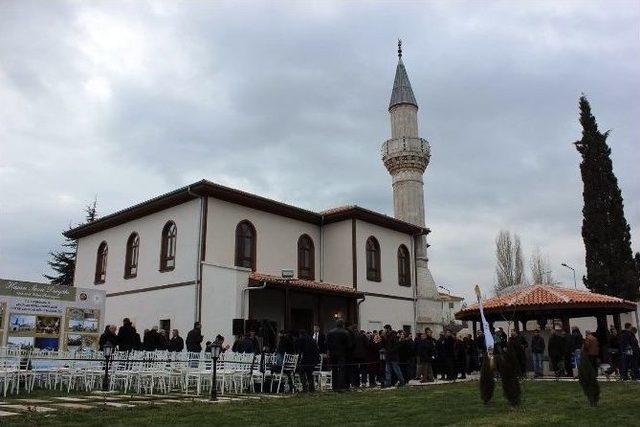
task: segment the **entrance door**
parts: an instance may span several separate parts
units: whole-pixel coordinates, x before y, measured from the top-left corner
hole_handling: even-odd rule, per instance
[[[310,333],[313,329],[313,320],[314,318],[313,314],[313,310],[309,309],[291,309],[291,326],[293,330],[298,330],[303,329]]]

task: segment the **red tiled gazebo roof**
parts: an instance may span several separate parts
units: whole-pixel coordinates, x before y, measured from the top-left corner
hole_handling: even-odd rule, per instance
[[[557,316],[564,314],[573,317],[582,317],[595,316],[599,314],[612,314],[632,311],[636,310],[637,303],[616,297],[591,292],[584,290],[579,290],[548,285],[531,285],[507,294],[500,295],[483,301],[483,308],[487,319],[492,318],[496,320],[509,319],[517,316],[521,318],[533,318],[543,316]],[[478,320],[480,316],[478,304],[476,303],[454,314],[456,318],[462,320]]]
[[[349,285],[343,285],[325,282],[319,282],[310,280],[296,279],[287,279],[277,276],[253,272],[249,275],[249,286],[257,286],[265,282],[269,287],[280,288],[284,288],[289,287],[290,290],[297,290],[325,294],[355,298],[360,298],[365,297],[363,293],[358,291]]]

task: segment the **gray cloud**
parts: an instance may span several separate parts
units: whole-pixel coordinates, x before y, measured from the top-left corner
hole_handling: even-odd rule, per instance
[[[577,99],[582,90],[588,94],[601,127],[614,129],[609,141],[637,251],[640,237],[640,186],[636,171],[640,152],[633,144],[639,139],[640,44],[637,35],[640,5],[628,2],[544,2],[512,4],[497,2],[347,2],[193,2],[41,2],[7,1],[0,4],[0,258],[0,276],[37,280],[46,269],[47,252],[58,247],[60,230],[82,219],[81,207],[98,194],[100,212],[107,213],[204,177],[315,210],[350,202],[392,214],[390,180],[379,158],[379,146],[389,135],[387,107],[395,66],[395,38],[405,39],[405,62],[419,103],[421,134],[431,141],[433,158],[425,176],[427,222],[432,230],[430,260],[437,281],[468,297],[474,282],[489,290],[493,282],[495,233],[502,227],[520,233],[528,253],[538,245],[549,257],[557,277],[568,283],[571,277],[558,265],[565,261],[584,271],[580,232],[582,200],[577,154],[570,142],[579,138]]]

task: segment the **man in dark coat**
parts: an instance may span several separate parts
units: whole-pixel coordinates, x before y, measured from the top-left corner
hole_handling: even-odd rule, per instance
[[[638,380],[640,375],[638,359],[640,358],[640,348],[636,337],[633,331],[632,325],[629,323],[625,323],[625,329],[620,334],[620,340],[619,338],[621,361],[620,372],[622,380],[628,380],[630,373],[631,379]]]
[[[390,387],[392,384],[392,374],[394,374],[396,379],[398,380],[399,386],[403,386],[405,382],[402,372],[399,365],[399,358],[400,342],[396,333],[391,329],[390,325],[385,325],[384,345],[385,357],[385,387]]]
[[[543,376],[543,358],[545,347],[545,343],[544,339],[540,334],[539,329],[534,329],[531,341],[531,349],[533,362],[534,372],[534,377],[539,377]]]
[[[312,338],[316,343],[318,347],[321,354],[325,354],[326,352],[326,335],[322,332],[321,331],[319,326],[318,325],[314,325],[314,330],[312,336]]]
[[[569,331],[562,330],[562,336],[564,340],[564,361],[565,373],[567,377],[573,377],[573,359],[574,355],[571,337]]]
[[[315,367],[320,361],[320,353],[316,343],[308,334],[305,330],[301,330],[298,339],[295,344],[296,351],[300,358],[298,363],[300,378],[304,392],[315,392],[315,387],[313,373]]]
[[[344,327],[344,323],[341,319],[336,322],[336,327],[329,331],[327,335],[327,353],[329,357],[332,373],[332,386],[334,391],[341,391],[345,389],[346,380],[345,376],[346,372],[346,361],[350,347],[350,335]]]
[[[119,351],[130,351],[136,349],[136,332],[129,318],[123,318],[123,325],[119,328],[117,337],[118,341]]]
[[[201,326],[200,322],[195,322],[194,327],[188,334],[186,340],[186,347],[188,352],[198,352],[198,353],[202,351],[202,342],[204,337],[201,333]]]
[[[446,379],[450,381],[454,381],[456,377],[455,362],[455,339],[452,334],[448,329],[445,333],[444,340],[442,348],[443,369],[446,375]]]
[[[523,345],[523,339],[514,328],[510,332],[510,336],[507,342],[507,350],[509,354],[513,357],[515,362],[517,362],[517,367],[519,376],[522,377],[526,376],[526,358],[525,349],[527,345],[526,342]]]
[[[432,332],[430,328],[425,328],[425,334],[416,338],[414,345],[417,362],[417,377],[421,383],[430,382],[434,382],[433,369],[433,362],[436,356],[436,342],[432,336]]]
[[[437,378],[438,375],[440,375],[440,380],[445,380],[446,372],[444,357],[445,353],[445,348],[444,350],[445,342],[445,335],[444,331],[439,332],[439,337],[436,342],[436,360],[434,372],[434,376]]]
[[[179,336],[179,332],[176,328],[172,332],[172,337],[169,343],[168,350],[171,352],[181,352],[184,348],[184,342],[183,338]]]
[[[549,339],[548,346],[548,352],[550,363],[550,367],[555,373],[556,377],[562,376],[564,372],[564,361],[565,341],[561,334],[560,329],[555,329],[554,332]]]
[[[107,325],[103,333],[99,339],[99,350],[103,350],[105,343],[109,342],[111,345],[114,350],[118,342],[117,340],[117,336],[115,333],[116,329],[116,325]]]
[[[352,325],[352,334],[353,344],[351,358],[351,362],[353,365],[351,371],[351,379],[350,383],[355,387],[360,387],[366,380],[366,368],[365,364],[367,356],[367,338],[365,334],[358,329],[357,325]]]

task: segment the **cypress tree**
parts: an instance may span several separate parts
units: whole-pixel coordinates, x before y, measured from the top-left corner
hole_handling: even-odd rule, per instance
[[[72,286],[74,277],[76,256],[77,243],[74,239],[66,238],[62,246],[62,250],[54,252],[50,252],[51,260],[47,261],[50,268],[57,274],[53,275],[42,274],[52,284],[67,286]],[[95,221],[97,217],[97,200],[95,200],[85,208],[85,219],[87,223]]]
[[[583,279],[585,286],[592,291],[632,300],[638,300],[640,281],[631,250],[630,229],[624,215],[623,199],[614,173],[610,156],[611,151],[606,141],[610,131],[600,133],[595,118],[592,114],[589,102],[584,95],[579,99],[580,121],[583,129],[582,138],[574,143],[582,158],[580,169],[584,187],[583,192],[584,200],[582,234],[585,246],[587,274]]]

